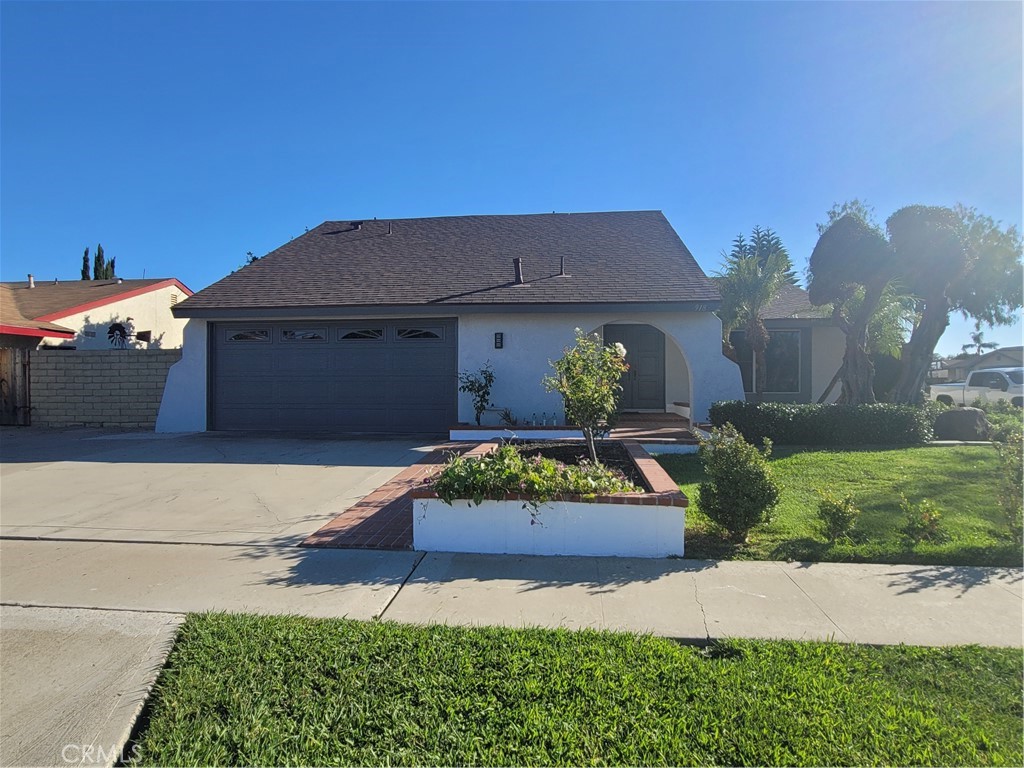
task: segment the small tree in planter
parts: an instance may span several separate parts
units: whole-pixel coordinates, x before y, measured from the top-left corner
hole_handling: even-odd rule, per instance
[[[476,373],[463,372],[459,374],[459,391],[470,394],[473,400],[476,424],[481,426],[481,416],[490,404],[490,396],[495,377],[489,361]]]
[[[594,436],[615,414],[621,389],[620,377],[629,369],[625,361],[626,351],[622,345],[606,346],[597,334],[587,334],[575,328],[575,346],[564,349],[563,357],[550,363],[557,373],[544,378],[543,383],[546,391],[557,391],[563,398],[567,423],[577,426],[582,430],[592,462],[599,464]]]

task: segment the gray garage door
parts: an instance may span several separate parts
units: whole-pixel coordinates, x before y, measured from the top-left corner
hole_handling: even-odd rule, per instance
[[[221,430],[256,430],[341,431],[392,433],[426,432],[443,433],[456,421],[457,375],[456,320],[423,320],[263,323],[220,323],[213,326],[211,345],[212,427]]]

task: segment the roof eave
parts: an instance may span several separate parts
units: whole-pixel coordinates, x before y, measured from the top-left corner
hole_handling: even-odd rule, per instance
[[[176,318],[214,319],[243,317],[266,319],[355,317],[377,315],[423,314],[441,316],[451,316],[463,314],[494,314],[498,313],[521,314],[541,312],[562,313],[604,311],[710,312],[719,309],[720,300],[697,301],[613,302],[536,302],[455,304],[451,303],[411,304],[375,304],[359,305],[256,307],[247,306],[189,307],[187,303],[174,306],[172,312]]]

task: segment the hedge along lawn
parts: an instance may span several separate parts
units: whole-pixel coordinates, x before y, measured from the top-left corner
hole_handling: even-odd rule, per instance
[[[747,545],[732,547],[699,510],[697,486],[705,477],[697,455],[664,455],[655,457],[692,501],[687,511],[686,557],[736,559],[1020,566],[1021,550],[1012,543],[995,501],[1000,480],[997,454],[991,446],[961,446],[890,449],[800,449],[781,447],[773,449],[771,467],[784,488],[774,521],[752,531]],[[851,494],[862,512],[855,541],[828,545],[817,526],[818,490],[828,490],[837,495]],[[905,520],[899,506],[901,491],[913,502],[929,499],[937,503],[943,513],[942,526],[949,539],[941,543],[922,543],[910,548],[898,533]]]
[[[657,638],[614,633],[414,626],[390,623],[212,614],[189,617],[150,700],[150,719],[138,742],[140,765],[1021,765],[1021,653],[1014,649],[870,647],[810,643],[731,641],[704,650]]]

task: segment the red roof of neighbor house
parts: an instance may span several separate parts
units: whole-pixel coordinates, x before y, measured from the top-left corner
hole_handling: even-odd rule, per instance
[[[58,336],[66,338],[74,337],[74,331],[58,324],[38,321],[24,316],[19,309],[14,290],[7,284],[0,284],[0,333],[5,334],[42,337],[47,336]]]
[[[36,321],[51,321],[168,286],[175,286],[187,296],[192,296],[192,291],[175,278],[143,279],[83,280],[58,282],[37,281],[34,287],[30,287],[27,281],[0,283],[4,289],[4,305],[11,304],[22,317]]]
[[[392,306],[449,306],[691,302],[706,303],[711,310],[721,299],[718,291],[659,210],[594,213],[471,216],[361,221],[328,221],[203,290],[174,308],[175,316],[188,317],[204,311]],[[513,258],[522,259],[523,284],[516,284]],[[563,258],[566,275],[559,275]]]

